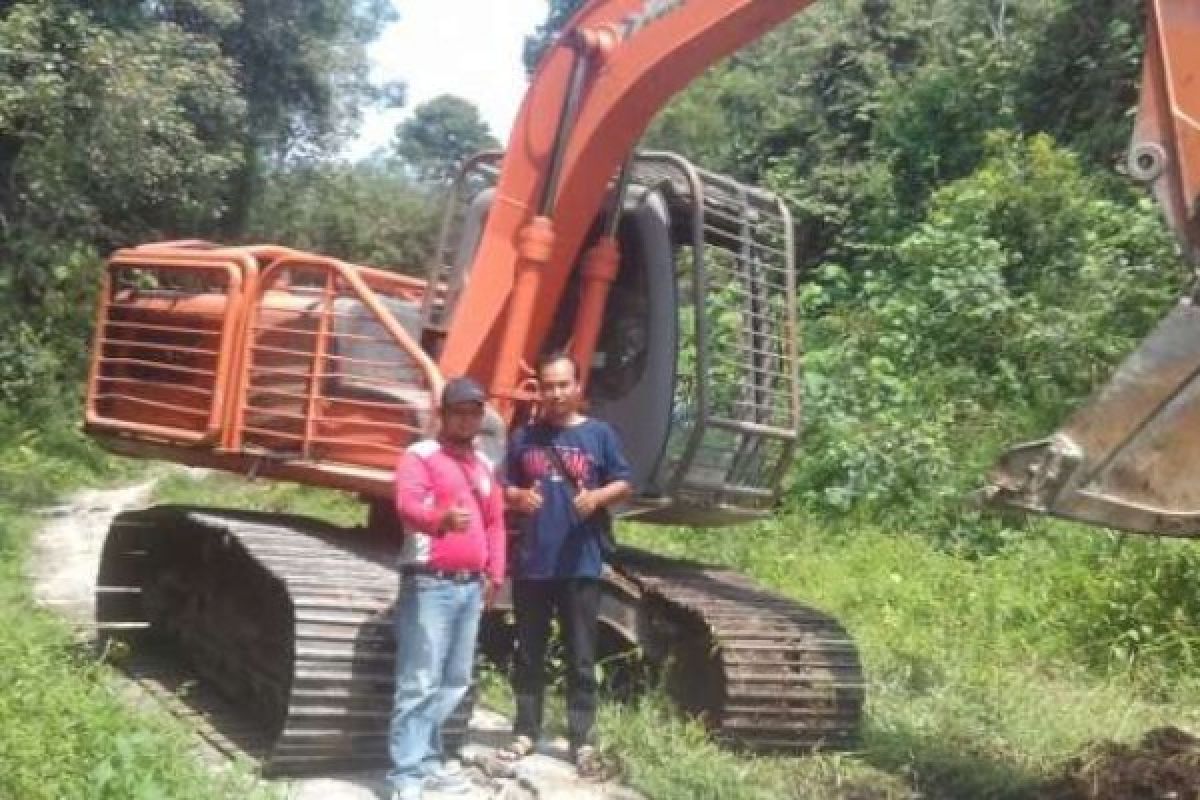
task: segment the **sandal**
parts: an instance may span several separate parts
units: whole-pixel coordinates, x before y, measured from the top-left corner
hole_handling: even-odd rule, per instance
[[[503,761],[516,761],[532,754],[535,748],[535,743],[529,736],[523,735],[517,735],[507,747],[496,750],[496,757]]]
[[[610,776],[609,766],[592,745],[585,745],[578,748],[575,753],[574,760],[578,775],[581,779],[591,782],[601,782],[607,780]]]

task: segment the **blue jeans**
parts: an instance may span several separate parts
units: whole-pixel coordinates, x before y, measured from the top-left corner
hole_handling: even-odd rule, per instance
[[[481,581],[460,582],[424,575],[402,576],[394,619],[397,648],[394,704],[390,723],[389,746],[392,765],[387,781],[396,789],[422,784],[424,778],[437,770],[442,760],[441,727],[469,689],[482,603]]]

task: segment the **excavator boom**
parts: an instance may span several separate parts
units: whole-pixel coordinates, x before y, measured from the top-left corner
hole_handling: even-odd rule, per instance
[[[468,372],[488,382],[494,396],[513,392],[520,381],[519,360],[532,363],[551,326],[561,296],[611,184],[652,118],[666,102],[707,68],[811,5],[813,0],[594,0],[583,5],[542,60],[515,121],[496,190],[496,199],[470,272],[471,280],[459,303],[459,318],[471,321],[449,329],[439,362],[447,375]],[[597,331],[575,329],[576,338],[595,338]],[[552,128],[545,121],[559,120]]]

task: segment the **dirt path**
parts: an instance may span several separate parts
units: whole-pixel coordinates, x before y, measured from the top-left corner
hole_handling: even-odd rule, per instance
[[[83,638],[93,636],[95,578],[104,539],[114,516],[124,509],[145,505],[151,496],[153,481],[134,486],[110,490],[84,490],[68,498],[64,504],[40,510],[46,521],[35,540],[30,570],[35,597],[40,604],[60,614],[72,624]],[[565,751],[565,742],[550,743],[535,756],[523,760],[514,771],[494,758],[495,746],[505,741],[509,723],[502,716],[480,709],[472,720],[472,733],[463,754],[467,772],[475,786],[474,792],[454,797],[470,800],[638,800],[639,794],[614,784],[595,784],[579,781],[570,766],[560,757]],[[351,775],[280,782],[293,800],[371,800],[386,796],[382,772],[377,771]],[[428,800],[438,800],[439,794],[427,793]],[[208,749],[197,737],[198,750]]]

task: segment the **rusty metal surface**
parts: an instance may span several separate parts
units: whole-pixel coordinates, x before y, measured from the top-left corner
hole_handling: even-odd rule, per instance
[[[1119,368],[1112,379],[1051,438],[1014,447],[1003,456],[991,474],[985,496],[992,505],[1049,514],[1131,531],[1178,536],[1200,535],[1200,485],[1194,477],[1200,470],[1200,314],[1191,298],[1184,298],[1157,328]]]
[[[658,557],[624,548],[618,557],[618,571],[642,586],[650,640],[643,643],[649,655],[667,656],[666,683],[673,700],[686,711],[702,717],[719,743],[759,752],[807,752],[817,749],[848,749],[856,742],[865,693],[863,671],[852,639],[832,617],[758,587],[745,576],[725,569]]]
[[[386,731],[392,705],[394,646],[390,621],[397,585],[388,550],[366,538],[301,518],[159,506],[117,517],[102,556],[97,603],[98,626],[111,638],[128,639],[135,652],[162,653],[162,644],[172,648],[177,660],[170,669],[160,657],[149,670],[144,659],[134,658],[130,668],[141,682],[156,682],[168,692],[190,671],[225,698],[225,711],[214,717],[210,702],[199,693],[187,716],[203,736],[225,752],[237,751],[273,774],[331,772],[386,766]],[[464,741],[471,700],[467,700],[443,731],[450,749]]]

